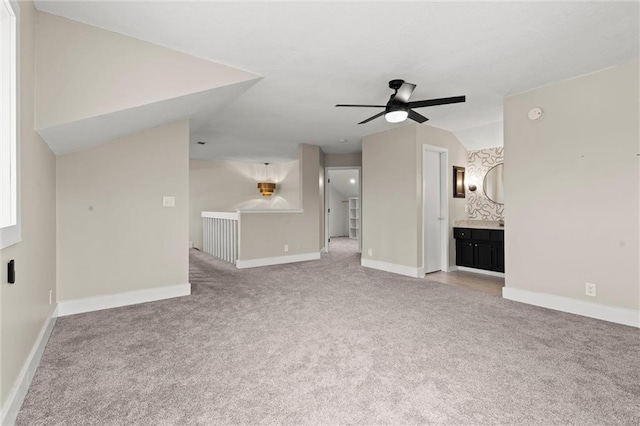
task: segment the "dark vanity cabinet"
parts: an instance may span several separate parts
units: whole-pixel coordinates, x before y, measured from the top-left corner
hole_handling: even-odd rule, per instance
[[[499,272],[504,272],[504,230],[461,228],[454,228],[454,237],[456,240],[456,265]]]

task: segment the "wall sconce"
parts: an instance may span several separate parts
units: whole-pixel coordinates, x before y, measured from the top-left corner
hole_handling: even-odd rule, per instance
[[[465,168],[458,166],[453,166],[453,198],[465,198],[465,184],[464,186],[465,178]]]
[[[265,180],[257,183],[257,187],[262,195],[266,197],[271,196],[276,189],[276,183],[269,180],[268,175],[268,169],[269,163],[265,163]]]

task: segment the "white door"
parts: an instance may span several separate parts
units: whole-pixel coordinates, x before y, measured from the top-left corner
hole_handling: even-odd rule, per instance
[[[441,164],[439,152],[425,150],[423,153],[423,177],[424,239],[424,263],[425,273],[428,273],[441,270],[442,225],[441,190]]]

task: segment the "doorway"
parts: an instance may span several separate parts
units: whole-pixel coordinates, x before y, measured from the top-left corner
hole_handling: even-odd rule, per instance
[[[362,221],[361,178],[361,167],[326,167],[325,172],[326,179],[325,186],[325,251],[334,251],[356,253],[361,251],[361,225]]]
[[[448,212],[447,183],[448,149],[429,145],[423,145],[422,171],[423,243],[423,265],[425,274],[438,271],[448,271],[449,257]]]

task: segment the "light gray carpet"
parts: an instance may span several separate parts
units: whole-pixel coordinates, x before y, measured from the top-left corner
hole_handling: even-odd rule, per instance
[[[192,296],[182,298],[59,318],[18,418],[18,425],[67,425],[314,424],[576,424],[640,424],[640,334],[637,329],[524,305],[463,288],[403,277],[359,267],[359,255],[335,241],[330,254],[317,261],[240,271],[197,251],[191,251]]]

